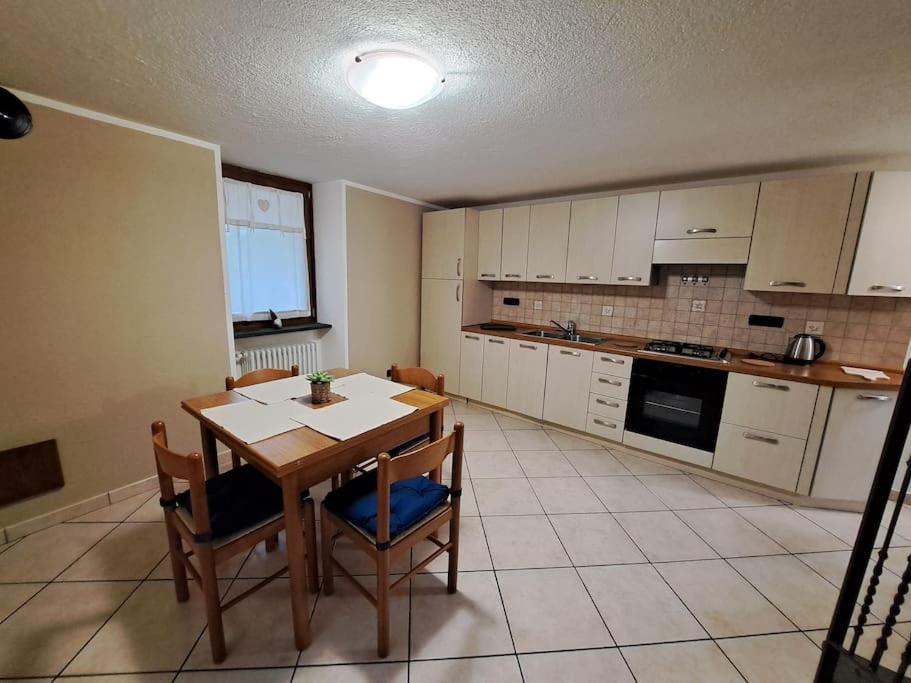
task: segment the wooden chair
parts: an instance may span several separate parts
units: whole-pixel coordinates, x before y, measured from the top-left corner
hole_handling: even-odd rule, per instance
[[[200,453],[180,454],[169,449],[165,425],[159,420],[151,425],[153,444],[174,581],[178,601],[183,602],[189,599],[187,573],[199,582],[204,595],[212,657],[217,664],[226,658],[226,648],[221,613],[285,572],[285,567],[225,603],[220,601],[216,570],[216,565],[255,546],[259,542],[276,537],[285,527],[281,488],[248,464],[206,480],[204,462]],[[314,504],[306,490],[302,495],[303,513],[307,552],[309,589],[318,592]],[[179,494],[175,493],[174,478],[189,482],[189,489]],[[190,560],[191,555],[197,558],[198,569]],[[184,542],[190,549],[184,552]]]
[[[463,450],[463,423],[457,422],[453,433],[437,441],[393,459],[386,453],[379,454],[377,470],[358,477],[327,495],[321,506],[321,531],[323,586],[326,595],[332,595],[334,588],[333,570],[337,567],[377,609],[377,649],[379,657],[386,657],[389,649],[389,593],[443,553],[449,553],[448,576],[448,593],[455,593],[457,588],[462,460]],[[333,542],[340,535],[345,535],[359,549],[374,559],[377,566],[375,595],[362,585],[333,557]],[[390,585],[389,578],[391,564],[424,539],[438,546],[435,551]],[[450,452],[453,456],[451,484],[448,488],[423,476],[440,467]],[[450,539],[444,543],[435,537],[436,532],[448,522]]]

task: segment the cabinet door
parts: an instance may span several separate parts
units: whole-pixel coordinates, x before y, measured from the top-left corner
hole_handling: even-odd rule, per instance
[[[592,370],[593,352],[550,345],[548,351],[543,419],[581,431],[585,431],[589,399],[587,390]]]
[[[760,183],[741,184],[666,191],[661,191],[656,234],[658,239],[675,239],[737,237],[750,237],[752,231]]]
[[[731,372],[728,376],[722,414],[722,422],[790,436],[803,439],[807,439],[819,389],[818,385],[776,379]]]
[[[538,419],[542,419],[545,390],[548,345],[514,340],[510,340],[510,346],[508,364],[507,397],[506,408]]]
[[[483,371],[481,401],[491,405],[505,407],[507,402],[507,393],[509,349],[509,340],[489,336],[485,338],[483,354]]]
[[[503,211],[501,273],[503,280],[521,281],[526,279],[526,273],[528,253],[530,206],[520,206],[518,207],[507,207]]]
[[[466,209],[455,209],[444,211],[423,213],[422,262],[422,277],[440,279],[461,279],[463,270]]]
[[[460,336],[462,324],[461,305],[463,283],[459,280],[422,279],[421,318],[421,366],[436,374],[444,373],[446,389],[449,393],[459,394],[460,358]]]
[[[460,346],[461,350],[460,357],[459,394],[464,397],[480,401],[482,393],[483,359],[485,335],[462,332]]]
[[[611,273],[611,283],[638,286],[646,286],[651,284],[652,263],[659,199],[659,192],[650,192],[620,196],[618,204],[617,226]]]
[[[606,284],[610,282],[610,271],[613,258],[616,227],[618,197],[603,198],[575,201],[571,202],[569,236],[565,282],[577,284]],[[651,255],[649,251],[649,265]]]
[[[713,469],[746,479],[789,491],[795,491],[806,446],[805,440],[768,432],[722,423],[720,427],[712,467]]]
[[[478,257],[478,280],[501,280],[501,259],[503,219],[503,210],[499,209],[480,211],[479,218]]]
[[[841,253],[856,174],[842,174],[761,183],[761,188],[744,286],[749,291],[783,291],[831,294]]]
[[[563,282],[565,278],[566,261],[568,241],[570,210],[570,202],[533,205],[530,212],[528,254],[526,276],[527,281]]]
[[[911,172],[875,172],[873,176],[864,213],[857,250],[848,289],[848,295],[891,296],[907,297],[911,295],[911,215]]]

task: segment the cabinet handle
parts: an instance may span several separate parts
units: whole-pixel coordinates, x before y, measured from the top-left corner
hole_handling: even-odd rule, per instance
[[[457,265],[456,263],[457,269],[457,276],[461,277],[462,273],[462,259],[461,257],[457,259]]]
[[[598,404],[613,408],[618,408],[620,407],[619,403],[608,401],[604,399],[598,398],[594,400]]]
[[[464,335],[464,338],[474,340],[479,340],[479,336],[467,335],[468,334]]]
[[[458,284],[456,288],[456,301],[459,302],[461,301],[461,284]]]
[[[690,228],[686,230],[686,234],[698,234],[709,233],[713,234],[718,232],[717,228]]]
[[[501,345],[505,343],[503,340],[499,339],[487,339],[488,343],[501,344]]]
[[[568,355],[578,357],[580,357],[582,352],[565,350],[561,349],[560,354],[564,355]]]
[[[481,273],[481,277],[496,277],[496,274],[494,273]]]
[[[786,385],[769,382],[761,381],[752,381],[753,386],[761,388],[767,388],[774,389],[782,391],[789,391],[790,387]]]
[[[778,445],[779,441],[777,438],[769,437],[748,432],[743,432],[743,437],[750,440],[754,440],[773,445]]]
[[[769,282],[769,286],[776,287],[782,286],[797,287],[806,287],[806,283],[799,281],[782,281],[774,280]]]
[[[627,281],[638,282],[642,281],[642,277],[638,276],[618,276],[616,281]]]
[[[537,346],[528,344],[521,344],[520,342],[519,346],[520,348],[533,350],[537,350]]]
[[[537,276],[536,274],[536,279],[554,279],[555,276],[552,274],[538,274]]]
[[[626,360],[606,356],[602,356],[601,359],[604,362],[608,362],[616,364],[621,364],[619,365],[625,364]]]
[[[593,418],[593,423],[601,426],[613,429],[617,428],[617,423],[609,423],[599,419]]]
[[[592,275],[580,275],[575,279],[580,280],[587,280],[594,281],[600,279],[596,276]]]
[[[614,386],[622,386],[622,382],[618,380],[612,380],[604,378],[598,378],[598,382],[608,384]]]
[[[520,278],[523,276],[520,274],[512,274],[509,273],[505,274],[506,279],[507,278]]]
[[[870,290],[879,291],[887,291],[900,292],[904,291],[904,285],[883,285],[878,284],[870,286]]]
[[[891,401],[891,397],[885,395],[871,394],[858,394],[856,399],[863,400],[872,400],[876,401],[887,402]]]

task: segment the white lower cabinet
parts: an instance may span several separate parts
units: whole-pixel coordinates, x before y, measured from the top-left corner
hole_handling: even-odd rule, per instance
[[[459,379],[460,395],[466,398],[481,401],[482,394],[483,362],[485,335],[462,332],[460,341],[461,357]]]
[[[542,420],[549,345],[515,340],[509,340],[509,348],[506,408]]]
[[[621,442],[623,437],[624,424],[622,420],[605,417],[589,413],[585,431],[596,436],[614,441]]]
[[[589,388],[591,393],[626,400],[628,395],[629,387],[629,378],[615,376],[592,371]]]
[[[597,394],[589,394],[588,412],[593,415],[600,417],[604,417],[624,421],[627,407],[627,401]]]
[[[806,445],[806,440],[731,424],[721,423],[712,468],[718,471],[785,490],[795,491]]]
[[[483,373],[481,395],[481,401],[494,406],[505,407],[507,403],[507,389],[509,365],[509,340],[491,336],[487,336],[484,341],[483,348]]]
[[[721,422],[748,427],[803,439],[807,438],[819,389],[817,385],[729,372]]]
[[[588,395],[584,390],[585,382],[591,377],[593,352],[550,345],[548,351],[543,416],[544,420],[582,431],[585,429],[588,409]]]

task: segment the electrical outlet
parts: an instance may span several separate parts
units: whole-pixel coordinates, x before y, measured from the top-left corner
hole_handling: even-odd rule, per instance
[[[601,311],[601,315],[604,316],[613,316],[613,312],[614,310],[613,306],[602,306]]]
[[[534,310],[542,310],[543,308],[543,301],[539,300],[535,300],[534,303]]]
[[[810,334],[814,334],[819,335],[823,333],[824,329],[824,323],[820,321],[807,321],[805,327],[805,333]]]
[[[705,312],[706,306],[706,300],[699,300],[693,299],[691,306],[691,312]]]

